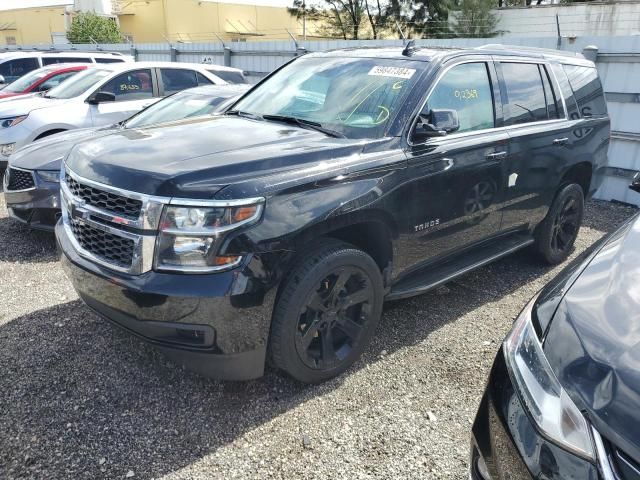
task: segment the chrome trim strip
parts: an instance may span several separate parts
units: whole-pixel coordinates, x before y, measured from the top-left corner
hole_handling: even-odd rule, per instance
[[[5,173],[3,180],[3,189],[5,192],[18,193],[36,190],[36,183],[35,179],[34,170],[25,169],[13,166],[7,166],[7,171],[12,170],[17,170],[30,173],[34,186],[26,189],[12,190],[8,189],[8,185],[10,174],[8,175]]]
[[[242,199],[219,200],[199,199],[187,199],[172,197],[169,202],[170,205],[181,206],[211,207],[232,207],[252,205],[266,202],[264,197],[257,197]]]
[[[602,438],[597,430],[592,426],[591,427],[592,435],[595,443],[597,458],[597,462],[604,480],[616,480],[616,478],[611,467],[609,460]]]
[[[217,273],[223,271],[229,270],[239,265],[243,260],[244,256],[237,256],[238,257],[234,262],[220,266],[213,266],[201,267],[189,266],[185,267],[175,266],[175,267],[155,265],[155,269],[162,272],[195,273]]]

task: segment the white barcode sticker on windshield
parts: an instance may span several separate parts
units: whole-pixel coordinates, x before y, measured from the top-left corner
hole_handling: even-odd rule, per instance
[[[415,69],[399,67],[381,66],[374,66],[368,73],[368,75],[377,76],[393,77],[397,78],[410,79],[414,74],[416,70]]]

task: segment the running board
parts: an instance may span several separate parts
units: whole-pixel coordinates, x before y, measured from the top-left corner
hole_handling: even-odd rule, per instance
[[[528,246],[535,242],[530,234],[518,234],[508,238],[504,238],[489,242],[485,245],[479,246],[457,256],[447,258],[426,266],[418,271],[408,275],[397,283],[386,296],[384,300],[396,300],[422,294],[438,286],[446,283],[458,277]]]

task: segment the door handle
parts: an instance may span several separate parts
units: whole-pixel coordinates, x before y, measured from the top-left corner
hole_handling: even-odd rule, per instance
[[[556,145],[560,146],[565,145],[567,144],[569,139],[566,137],[562,138],[558,138],[553,140],[553,144]]]
[[[507,152],[505,151],[500,151],[502,152],[497,152],[489,153],[485,155],[485,158],[493,160],[498,160],[503,159],[507,157]]]

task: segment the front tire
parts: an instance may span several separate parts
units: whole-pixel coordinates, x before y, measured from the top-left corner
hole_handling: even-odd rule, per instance
[[[576,239],[581,225],[584,213],[584,196],[582,188],[576,184],[571,184],[563,187],[557,195],[547,215],[537,228],[535,248],[540,257],[548,264],[553,265],[563,262],[569,255]]]
[[[270,355],[274,365],[299,381],[306,383],[319,383],[342,373],[357,360],[369,342],[381,317],[383,300],[383,282],[380,270],[374,260],[364,252],[349,244],[327,238],[321,245],[312,249],[303,261],[295,267],[285,282],[275,308],[270,335]]]

